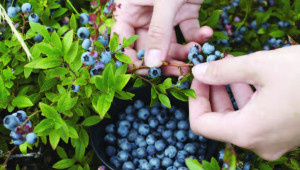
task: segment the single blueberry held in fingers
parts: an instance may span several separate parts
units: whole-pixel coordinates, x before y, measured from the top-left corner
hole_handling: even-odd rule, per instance
[[[193,45],[195,46],[190,47],[189,52],[190,53],[196,52],[198,55],[199,51],[199,46],[197,45]]]
[[[160,68],[153,68],[153,67],[149,69],[148,74],[150,78],[154,78],[159,77],[161,76],[162,72]]]
[[[143,49],[142,49],[138,51],[137,56],[139,60],[142,60],[143,59],[145,54],[145,50]]]

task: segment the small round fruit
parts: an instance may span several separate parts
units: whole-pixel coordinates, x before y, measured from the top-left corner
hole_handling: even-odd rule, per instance
[[[39,16],[37,14],[33,13],[29,15],[28,19],[31,23],[32,22],[38,23],[39,19]]]
[[[82,43],[82,48],[88,50],[91,46],[91,40],[89,39],[85,39]]]
[[[90,20],[89,14],[85,13],[81,13],[79,17],[79,22],[82,24],[88,24],[88,23]]]
[[[159,68],[150,68],[148,72],[149,77],[152,78],[160,77],[162,73],[161,69]]]
[[[105,47],[108,45],[108,40],[109,42],[108,38],[107,38],[103,36],[99,36],[97,40]]]
[[[33,36],[33,40],[38,43],[43,41],[43,37],[39,32],[34,38]]]
[[[20,122],[19,121],[15,116],[11,115],[7,115],[3,120],[3,125],[4,123],[5,128],[12,130],[16,128]]]
[[[71,88],[73,92],[78,92],[80,90],[80,86],[78,85],[72,85]]]
[[[202,48],[203,53],[208,55],[213,53],[215,51],[215,47],[211,44],[209,43],[205,43]]]
[[[31,13],[32,11],[32,5],[29,3],[24,3],[21,8],[22,12],[25,13],[26,12]]]
[[[80,27],[77,32],[78,37],[82,39],[86,39],[89,38],[90,34],[89,30],[85,27]]]
[[[95,64],[96,60],[96,59],[91,56],[90,53],[91,52],[86,52],[82,54],[81,59],[82,63],[86,65],[91,65]]]
[[[144,58],[145,54],[145,50],[143,49],[142,49],[138,51],[137,56],[139,60],[142,60]]]
[[[21,110],[18,111],[12,114],[14,117],[15,115],[16,119],[17,117],[20,122],[24,122],[25,121],[27,116],[25,111]]]
[[[16,8],[11,6],[11,8],[10,6],[7,10],[7,13],[9,17],[15,17],[17,13],[17,9]]]
[[[28,133],[26,136],[26,141],[30,144],[34,144],[35,143],[37,139],[37,135],[34,133]]]
[[[101,53],[100,57],[100,61],[105,64],[106,64],[110,62],[112,58],[111,53],[109,51],[105,51]]]

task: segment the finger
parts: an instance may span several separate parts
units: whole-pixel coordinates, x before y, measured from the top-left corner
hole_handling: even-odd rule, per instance
[[[184,67],[168,66],[162,66],[161,69],[162,69],[162,73],[167,76],[184,76],[188,74],[189,72],[190,74],[190,68],[188,67]],[[181,61],[173,60],[169,60],[170,64],[175,65],[184,65],[185,63]]]
[[[234,111],[233,107],[225,86],[211,86],[211,97],[212,109],[214,112],[218,112],[225,113],[230,111]]]
[[[236,83],[259,84],[261,84],[261,75],[263,74],[263,70],[260,66],[261,61],[259,61],[259,57],[255,54],[249,54],[251,55],[232,58],[230,58],[223,60],[201,64],[199,64],[193,68],[193,73],[196,79],[204,83],[214,85],[223,85]]]
[[[169,1],[165,0],[154,0],[154,7],[153,14],[149,28],[147,44],[145,60],[145,64],[149,67],[157,67],[161,66],[163,61],[164,61],[167,56],[173,32],[173,23],[175,15],[177,12],[179,8],[184,2],[184,0],[174,0],[171,4]],[[166,10],[166,7],[168,7],[168,10]]]
[[[194,89],[196,93],[196,99],[192,98],[189,98],[189,108],[190,112],[189,117],[190,121],[190,125],[194,133],[204,136],[211,139],[222,141],[231,142],[232,139],[234,139],[235,132],[237,128],[238,116],[237,112],[230,112],[223,114],[216,112],[211,112],[211,108],[209,100],[209,86],[202,83],[195,79],[192,84],[192,89]]]
[[[201,43],[201,44],[207,42],[213,34],[213,30],[209,27],[208,26],[204,26],[200,28],[200,24],[198,18],[194,18],[196,19],[192,19],[186,20],[180,23],[180,28],[186,41],[188,42],[193,41]]]
[[[192,42],[189,43],[185,45],[183,45],[176,43],[172,43],[170,47],[170,49],[168,53],[168,57],[169,56],[173,59],[179,60],[182,61],[186,61],[188,57],[189,51],[191,47],[197,45],[201,51],[201,47],[198,43]]]
[[[239,109],[243,108],[249,101],[252,97],[254,93],[250,85],[246,84],[239,83],[237,84],[231,84],[230,86],[235,99],[237,103]]]

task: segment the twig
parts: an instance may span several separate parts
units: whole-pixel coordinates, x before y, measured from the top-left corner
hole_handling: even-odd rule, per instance
[[[22,124],[21,126],[23,126],[34,116],[40,112],[42,111],[39,110],[35,112],[29,116],[27,118]]]
[[[134,72],[138,70],[144,69],[148,69],[150,67],[143,66],[139,66],[141,67],[136,67],[128,70],[127,72],[130,73]]]
[[[5,155],[9,154],[10,151],[8,151],[6,152],[1,155],[0,154],[0,158],[4,157]]]
[[[9,153],[5,161],[2,165],[2,166],[6,166],[7,163],[13,152],[16,150],[17,146],[13,146],[15,147],[10,151],[9,152]]]
[[[139,75],[135,75],[138,77],[142,79],[147,82],[153,86],[155,86],[155,84],[143,77]]]
[[[190,67],[194,65],[192,64],[176,64],[165,62],[163,62],[164,67],[165,66],[169,66],[180,67]]]

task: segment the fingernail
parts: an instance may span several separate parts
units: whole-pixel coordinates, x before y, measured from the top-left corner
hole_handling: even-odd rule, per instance
[[[159,50],[155,49],[151,49],[151,51],[150,49],[146,55],[145,60],[145,64],[149,67],[158,67],[162,65],[162,52]]]
[[[203,63],[205,64],[199,64],[192,69],[194,70],[192,70],[194,75],[196,76],[197,75],[204,75],[205,74],[208,67],[208,63]]]

